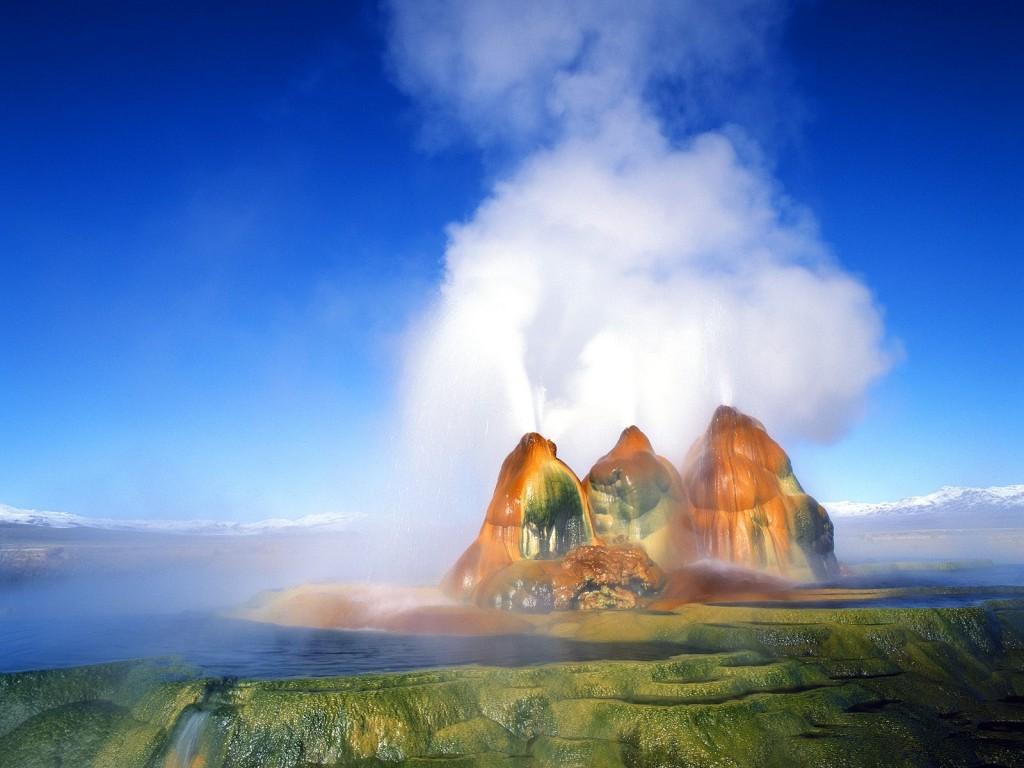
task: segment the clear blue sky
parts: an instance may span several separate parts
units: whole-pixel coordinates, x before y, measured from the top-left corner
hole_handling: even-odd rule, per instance
[[[32,4],[3,10],[0,39],[0,503],[98,515],[252,518],[329,510],[351,482],[384,483],[381,467],[360,469],[366,444],[379,440],[392,399],[396,340],[439,279],[446,224],[471,214],[500,164],[459,146],[424,152],[415,107],[392,84],[384,59],[384,18],[373,3],[179,3]],[[880,499],[927,492],[942,484],[985,485],[1024,482],[1024,77],[1024,7],[1012,2],[828,3],[797,5],[782,40],[787,86],[785,128],[746,126],[771,149],[782,188],[812,209],[842,264],[873,288],[904,358],[872,392],[864,418],[836,445],[790,445],[799,476],[820,498]]]

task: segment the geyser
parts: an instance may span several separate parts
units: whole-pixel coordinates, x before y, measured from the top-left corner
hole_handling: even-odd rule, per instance
[[[451,596],[485,607],[533,611],[557,609],[634,608],[655,596],[667,583],[673,595],[714,594],[716,576],[730,589],[745,580],[736,570],[693,568],[698,557],[726,561],[733,566],[778,577],[806,581],[837,576],[832,525],[824,508],[803,491],[793,472],[789,458],[758,421],[728,406],[719,406],[704,434],[690,448],[681,477],[669,460],[656,454],[648,438],[634,425],[624,430],[614,448],[597,462],[581,484],[570,468],[557,458],[555,444],[536,433],[527,433],[505,460],[480,533],[444,579],[441,588]],[[778,589],[782,584],[761,578],[746,582]]]
[[[669,611],[683,604],[735,600],[802,600],[831,590],[801,590],[795,582],[821,581],[838,575],[832,525],[825,509],[801,489],[787,455],[758,421],[729,406],[720,406],[677,470],[672,461],[658,454],[638,426],[625,428],[615,446],[595,463],[582,482],[558,456],[555,444],[535,431],[525,434],[503,462],[478,534],[435,588],[380,588],[363,585],[314,585],[265,595],[235,615],[246,619],[331,628],[366,628],[419,633],[476,634],[531,633],[542,618],[519,614],[641,608]]]
[[[426,105],[430,116],[498,151],[494,183],[474,211],[449,225],[439,291],[410,322],[402,362],[400,430],[408,515],[443,502],[451,520],[475,524],[496,465],[523,432],[539,431],[562,446],[562,458],[582,473],[628,423],[642,425],[659,451],[677,461],[718,403],[741,404],[785,435],[813,440],[834,440],[859,417],[866,393],[892,362],[880,312],[868,287],[835,259],[809,211],[787,197],[742,123],[703,114],[699,100],[665,116],[661,97],[670,93],[717,94],[716,105],[735,103],[732,84],[758,82],[772,68],[767,41],[776,9],[753,4],[673,2],[611,3],[393,2],[392,57],[399,83]]]

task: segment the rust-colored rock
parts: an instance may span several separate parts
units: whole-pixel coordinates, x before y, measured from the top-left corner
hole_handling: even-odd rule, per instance
[[[800,592],[793,583],[772,574],[714,561],[704,560],[684,567],[668,574],[663,588],[647,607],[659,610],[671,610],[685,604],[694,603],[744,601],[779,601],[799,598]]]
[[[683,487],[689,501],[702,552],[707,556],[799,580],[824,579],[837,575],[838,569],[833,550],[833,527],[825,509],[803,490],[793,472],[789,458],[780,446],[768,435],[761,423],[731,407],[721,406],[716,411],[704,435],[698,439],[688,453],[682,473]]]
[[[637,426],[630,426],[623,431],[612,450],[596,462],[583,482],[596,532],[605,543],[633,542],[641,545],[655,562],[665,569],[677,568],[696,559],[697,551],[693,521],[688,509],[679,474],[670,461],[656,454],[646,435]]]
[[[461,599],[470,599],[479,584],[493,574],[517,561],[554,559],[581,545],[592,543],[595,539],[587,503],[579,480],[569,467],[557,458],[555,444],[535,432],[524,436],[502,464],[495,490],[478,536],[442,580],[441,587],[446,594]]]
[[[664,583],[664,573],[650,558],[642,547],[634,545],[610,546],[580,546],[559,560],[521,560],[497,572],[480,585],[476,593],[476,604],[483,608],[544,612],[552,610],[625,609],[636,607],[642,599],[658,591]]]

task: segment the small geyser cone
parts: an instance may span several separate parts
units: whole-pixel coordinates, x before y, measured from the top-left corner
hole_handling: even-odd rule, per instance
[[[583,485],[598,536],[607,543],[635,542],[643,546],[650,557],[664,569],[678,568],[696,559],[697,551],[693,522],[687,507],[679,473],[667,459],[656,454],[648,438],[637,426],[630,426],[622,432],[616,444],[610,452],[597,461],[584,480]]]
[[[833,527],[825,509],[799,485],[786,452],[770,437],[761,423],[731,407],[719,406],[706,431],[689,450],[682,473],[683,488],[690,504],[702,551],[708,556],[795,579],[824,579],[836,575],[838,568],[834,554]]]
[[[442,580],[441,587],[449,595],[463,599],[469,599],[478,585],[490,575],[518,560],[558,558],[579,545],[594,543],[594,533],[586,500],[579,480],[569,467],[557,458],[555,444],[536,433],[527,433],[503,462],[494,493],[478,536]]]

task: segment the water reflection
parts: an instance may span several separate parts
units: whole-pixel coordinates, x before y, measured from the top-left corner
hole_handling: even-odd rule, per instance
[[[168,615],[76,617],[66,620],[32,617],[10,619],[0,624],[0,672],[73,666],[144,657],[177,656],[199,667],[206,675],[271,678],[341,675],[398,671],[464,664],[515,666],[570,660],[625,659],[646,660],[666,658],[684,649],[671,643],[588,643],[547,637],[515,636],[460,637],[420,635],[415,636],[363,631],[311,630],[232,620],[201,613],[181,613]]]

